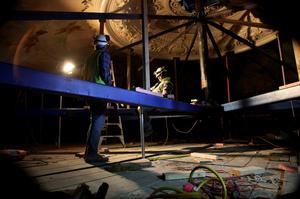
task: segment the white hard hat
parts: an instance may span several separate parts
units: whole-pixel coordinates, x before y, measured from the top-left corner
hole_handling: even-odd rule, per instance
[[[160,76],[163,72],[167,72],[167,71],[164,66],[157,68],[155,72],[153,73],[155,76],[156,77]]]
[[[105,35],[100,35],[96,36],[94,40],[94,44],[97,46],[106,46],[108,43]]]

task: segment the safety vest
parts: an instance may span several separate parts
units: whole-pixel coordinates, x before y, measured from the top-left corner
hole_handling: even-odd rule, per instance
[[[161,93],[165,95],[171,94],[171,93],[173,89],[173,82],[172,84],[171,79],[170,77],[166,77],[162,79],[159,83],[152,91],[155,92]],[[164,91],[168,93],[163,93]]]
[[[103,51],[103,49],[96,49],[93,54],[89,56],[86,63],[84,67],[84,80],[93,82],[101,84],[105,84],[105,83],[101,76],[100,71],[99,58],[101,54]]]

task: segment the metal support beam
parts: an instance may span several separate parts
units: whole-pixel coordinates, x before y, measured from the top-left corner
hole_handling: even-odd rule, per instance
[[[0,16],[0,19],[5,18],[5,20],[20,20],[25,21],[29,20],[31,21],[36,20],[40,21],[45,20],[88,20],[113,19],[128,19],[133,20],[138,19],[142,19],[142,14],[131,14],[125,13],[127,14],[119,13],[110,13],[88,12],[71,12],[49,11],[35,11],[21,10],[17,10],[9,13],[10,14],[6,16],[4,15]],[[168,19],[173,20],[188,20],[195,19],[195,17],[189,16],[184,16],[164,15],[149,15],[148,17],[151,19],[159,19],[164,20]]]
[[[206,63],[205,58],[206,60],[205,53],[205,41],[204,34],[206,34],[205,31],[203,20],[200,19],[202,18],[204,18],[205,14],[204,13],[203,2],[201,1],[196,1],[195,3],[196,11],[198,12],[199,18],[200,20],[197,22],[198,28],[198,32],[199,42],[198,46],[199,54],[200,70],[201,82],[201,90],[202,88],[205,94],[205,99],[208,100],[209,94],[209,90],[207,76]]]
[[[237,20],[228,19],[224,18],[211,18],[211,20],[216,21],[220,23],[227,23],[237,25],[244,26],[255,27],[267,29],[274,29],[274,27],[273,26],[261,23],[249,22]]]
[[[257,46],[246,39],[243,38],[239,36],[235,33],[214,22],[209,20],[207,20],[207,23],[212,26],[218,29],[228,35],[237,40],[253,49],[267,57],[271,60],[278,64],[287,66],[293,71],[295,71],[291,66],[284,62],[277,59],[265,52],[259,48]]]
[[[211,31],[208,25],[206,24],[205,23],[206,30],[210,40],[217,54],[219,59],[223,59],[222,58],[221,52],[218,46],[216,41],[215,40]]]
[[[134,49],[128,49],[127,52],[126,62],[127,64],[126,63],[127,68],[126,73],[126,79],[127,89],[130,90],[131,88],[131,73],[132,63],[131,58],[133,50]],[[129,104],[128,106],[127,104],[127,108],[130,108]]]
[[[149,43],[148,24],[148,13],[147,0],[142,0],[142,10],[143,14],[142,21],[142,32],[143,50],[143,83],[144,89],[149,90],[150,90],[150,70],[149,51]]]
[[[190,21],[186,23],[184,23],[179,25],[164,31],[158,33],[153,35],[149,36],[149,40],[151,40],[158,37],[168,33],[174,31],[178,29],[189,25],[193,23],[194,23],[194,21]],[[136,42],[135,42],[123,47],[118,49],[118,51],[121,51],[128,48],[131,48],[142,43],[143,41],[144,40],[140,40]]]
[[[143,107],[139,106],[138,109],[139,116],[140,132],[140,137],[141,147],[142,151],[141,152],[142,158],[145,158],[145,145],[144,130],[144,112]]]
[[[142,14],[131,14],[125,13],[127,14],[117,13],[108,13],[86,12],[71,12],[49,11],[23,11],[19,10],[21,11],[13,11],[9,13],[3,13],[2,17],[5,17],[5,19],[10,20],[96,20],[105,19],[124,19],[135,20],[142,19]],[[162,15],[149,15],[148,17],[152,19],[171,20],[188,20],[195,19],[195,17],[188,16],[184,16]]]
[[[277,34],[277,40],[279,55],[280,61],[283,63],[283,56],[282,43],[281,43],[279,34]],[[282,76],[283,84],[286,85],[286,78],[284,65],[282,64],[281,67]]]
[[[228,56],[230,55],[226,54],[225,56],[225,60],[226,76],[226,84],[227,98],[227,102],[231,102],[231,96],[230,81],[230,77],[229,62],[229,58]]]
[[[58,127],[58,136],[57,147],[60,148],[61,146],[61,140],[62,124],[62,118],[63,117],[59,116]],[[59,109],[62,109],[63,103],[63,96],[60,95],[59,98]]]
[[[175,57],[173,58],[174,72],[174,83],[175,89],[173,89],[175,96],[176,101],[178,98],[179,93],[178,84],[178,67],[177,67],[180,60],[180,58],[179,57]]]
[[[95,98],[106,101],[151,107],[165,109],[194,113],[198,113],[202,111],[204,107],[193,105],[188,103],[176,101],[156,96],[115,87],[97,84],[64,76],[34,70],[27,68],[0,62],[0,84],[3,84],[15,86],[24,87],[66,95],[71,95]]]
[[[192,40],[186,55],[184,62],[183,67],[185,66],[187,61],[188,61],[190,55],[195,43],[198,33],[198,29],[197,27],[193,36]]]
[[[131,14],[111,13],[107,13],[85,12],[68,12],[48,11],[14,11],[13,13],[12,11],[8,17],[7,15],[7,19],[14,20],[31,20],[29,21],[36,20],[42,21],[45,20],[93,20],[118,19],[124,19],[137,20],[142,19],[142,15],[140,14]]]
[[[235,101],[228,103],[222,104],[223,107],[225,112],[230,111],[232,111],[246,108],[251,107],[268,104],[272,103],[277,102],[294,99],[300,97],[300,85],[296,86],[279,90],[255,96],[245,99]]]
[[[148,7],[147,0],[142,0],[142,27],[143,55],[143,85],[144,89],[149,90],[150,90],[150,70],[149,51],[149,42],[148,23]],[[139,113],[140,129],[140,134],[142,154],[142,158],[145,158],[145,153],[144,134],[144,108],[139,106],[138,109]]]

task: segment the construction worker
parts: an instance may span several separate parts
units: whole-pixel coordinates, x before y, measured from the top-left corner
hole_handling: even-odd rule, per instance
[[[165,67],[163,65],[162,67],[158,67],[156,71],[154,73],[155,77],[159,80],[154,86],[149,89],[153,92],[161,93],[163,96],[164,97],[168,97],[169,93],[170,95],[173,89],[173,83],[171,82],[171,78],[167,76],[167,71]]]
[[[107,50],[108,44],[107,37],[104,35],[100,35],[94,38],[94,44],[95,50],[88,58],[84,67],[83,74],[85,80],[97,83],[99,84],[112,85],[112,79],[110,71],[111,57]],[[99,100],[93,99],[88,99],[86,104],[90,106],[91,120],[90,129],[87,136],[87,140],[85,153],[84,158],[86,162],[104,162],[108,160],[108,158],[98,154],[98,146],[102,130],[105,124],[105,115],[104,113],[107,107],[107,103]]]
[[[167,97],[172,93],[173,87],[173,83],[171,82],[171,78],[167,76],[167,71],[165,67],[163,66],[160,67],[159,66],[153,74],[159,81],[152,87],[149,89],[153,92],[159,93],[163,95],[163,97]],[[144,127],[145,137],[146,137],[152,134],[153,132],[151,121],[151,120],[148,115],[147,110],[144,113]]]

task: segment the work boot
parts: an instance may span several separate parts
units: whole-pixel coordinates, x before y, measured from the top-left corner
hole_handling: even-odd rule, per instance
[[[89,154],[84,157],[85,161],[85,162],[90,163],[105,162],[109,161],[108,160],[108,157],[103,156],[103,155],[96,154],[90,155],[92,154]]]

